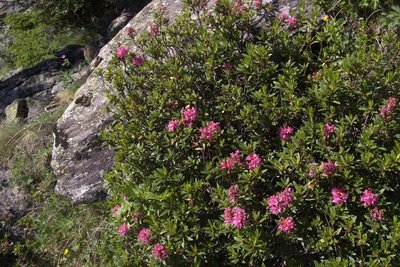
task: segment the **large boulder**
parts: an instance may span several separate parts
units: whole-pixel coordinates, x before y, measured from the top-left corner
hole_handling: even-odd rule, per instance
[[[182,1],[166,0],[168,1],[153,1],[140,12],[105,46],[101,50],[98,55],[92,62],[90,67],[93,71],[84,85],[79,88],[75,96],[75,100],[67,109],[58,122],[55,131],[55,139],[52,156],[52,167],[57,177],[56,192],[61,195],[68,197],[73,203],[96,201],[99,197],[105,196],[105,190],[103,186],[103,176],[113,166],[113,148],[101,146],[100,133],[112,119],[112,114],[107,111],[107,100],[104,93],[111,86],[98,74],[98,70],[107,68],[119,44],[124,44],[132,49],[136,49],[127,35],[127,27],[133,27],[138,33],[148,31],[153,19],[154,13],[164,6],[166,14],[173,20],[182,10]]]

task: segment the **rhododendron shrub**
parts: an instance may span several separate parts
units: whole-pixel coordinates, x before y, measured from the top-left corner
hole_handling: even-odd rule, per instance
[[[400,265],[397,249],[400,240],[399,215],[400,175],[400,109],[397,100],[400,96],[399,46],[398,37],[387,31],[372,36],[366,22],[360,19],[344,23],[340,16],[331,15],[322,21],[318,7],[306,15],[301,8],[285,13],[278,11],[274,3],[220,0],[213,8],[203,1],[196,3],[172,24],[161,12],[148,27],[146,33],[131,35],[136,47],[124,44],[129,51],[124,57],[114,56],[114,65],[105,73],[113,86],[109,93],[115,120],[103,136],[116,150],[114,169],[107,175],[106,184],[112,196],[110,210],[118,203],[118,212],[110,213],[115,225],[116,257],[124,261],[121,265],[140,266],[154,265],[185,266],[301,266],[339,264],[349,260],[356,265]],[[120,224],[130,228],[123,236],[117,236]],[[139,65],[132,57],[141,58]]]

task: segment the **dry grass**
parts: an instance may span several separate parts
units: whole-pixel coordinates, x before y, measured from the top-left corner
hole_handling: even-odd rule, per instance
[[[16,123],[11,123],[0,125],[0,167],[8,167],[8,165],[15,152],[15,149],[24,134],[25,125],[20,122],[14,122]]]

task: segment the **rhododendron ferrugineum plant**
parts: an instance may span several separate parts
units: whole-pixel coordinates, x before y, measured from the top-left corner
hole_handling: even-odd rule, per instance
[[[203,1],[193,1],[191,7],[172,23],[160,11],[142,35],[131,35],[135,45],[124,44],[132,55],[141,55],[140,66],[131,60],[114,58],[114,64],[104,75],[114,84],[108,95],[115,119],[103,136],[116,150],[114,169],[106,176],[106,184],[112,195],[110,211],[115,204],[121,205],[116,216],[110,216],[115,223],[116,247],[123,265],[140,266],[154,265],[181,266],[322,266],[345,266],[348,258],[357,265],[394,266],[400,264],[396,249],[400,240],[399,230],[400,109],[395,99],[400,99],[399,42],[394,41],[397,37],[389,32],[370,37],[365,21],[355,20],[356,30],[349,35],[341,16],[323,20],[305,13],[300,9],[281,14],[274,1],[253,3],[221,0],[212,7]],[[129,224],[129,230],[123,237],[116,235],[119,224]]]

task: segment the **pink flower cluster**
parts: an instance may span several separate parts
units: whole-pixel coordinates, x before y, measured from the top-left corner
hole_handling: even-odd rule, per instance
[[[370,214],[372,219],[374,222],[381,221],[383,218],[384,214],[383,210],[381,210],[376,207],[375,208],[371,210],[371,214]]]
[[[284,189],[284,191],[279,193],[275,195],[270,196],[268,200],[268,207],[271,214],[278,214],[286,210],[286,209],[290,204],[293,200],[294,198],[291,191],[291,188],[288,187]]]
[[[117,48],[117,52],[116,53],[119,60],[120,58],[120,60],[124,58],[128,53],[129,52],[128,48],[124,47],[126,46],[121,45]]]
[[[127,30],[127,35],[130,37],[132,37],[135,33],[136,32],[134,28],[130,27],[128,27]]]
[[[118,229],[118,233],[121,237],[122,236],[128,233],[129,229],[128,225],[124,223],[125,224],[121,224]]]
[[[227,72],[231,70],[232,69],[232,65],[230,63],[226,62],[221,66],[221,67],[224,72]]]
[[[365,206],[376,206],[378,203],[379,199],[379,195],[374,193],[372,189],[368,188],[369,189],[366,189],[360,197],[360,201],[364,203]]]
[[[196,121],[197,117],[197,109],[194,107],[187,107],[183,110],[182,115],[182,120],[174,119],[170,120],[167,125],[167,129],[169,132],[173,132],[177,130],[182,121],[183,124],[183,125],[187,127],[191,127],[194,121]],[[203,140],[210,141],[214,139],[217,134],[221,130],[220,125],[218,122],[210,121],[206,127],[202,127],[199,129],[200,135],[199,139]],[[174,109],[178,108],[176,103],[173,103],[169,105],[169,108]]]
[[[294,221],[292,217],[287,217],[285,218],[280,218],[278,222],[278,229],[284,232],[288,233],[292,231],[294,229],[295,225]]]
[[[160,243],[156,243],[153,248],[152,253],[155,258],[159,260],[163,260],[169,255],[169,251],[168,250],[165,246]]]
[[[179,120],[175,119],[171,120],[170,120],[167,125],[167,128],[169,132],[173,132],[177,130],[179,126],[180,122]]]
[[[240,229],[244,227],[247,223],[247,216],[245,210],[239,207],[229,208],[229,207],[224,209],[224,221],[225,223],[233,226],[238,229]]]
[[[332,203],[339,205],[340,205],[344,204],[347,200],[348,198],[348,194],[343,188],[339,187],[333,187],[331,191],[332,197]]]
[[[294,132],[294,128],[287,125],[283,125],[285,126],[281,126],[279,130],[279,136],[281,140],[285,141],[289,141],[291,138]]]
[[[140,66],[143,65],[144,61],[144,58],[140,56],[134,56],[132,59],[132,64],[136,66]]]
[[[183,111],[182,115],[183,117],[183,123],[186,127],[190,127],[197,117],[197,109],[194,107],[186,107]],[[181,122],[181,121],[177,119],[173,119],[169,121],[167,125],[167,129],[169,132],[173,132],[177,130]],[[178,104],[174,103],[169,105],[172,110],[172,108],[176,109]]]
[[[286,22],[289,27],[293,27],[296,26],[297,22],[297,19],[295,17],[291,16],[284,12],[282,12],[278,15],[278,19],[283,22]]]
[[[381,116],[383,120],[389,120],[395,107],[396,107],[397,99],[394,97],[389,97],[389,98],[384,106],[383,105],[380,111],[380,116]]]
[[[336,126],[334,124],[326,123],[323,128],[324,132],[324,137],[325,139],[329,139],[333,134],[336,129]]]
[[[374,223],[383,219],[384,214],[383,210],[378,209],[378,207],[376,207],[378,205],[379,199],[379,195],[374,193],[372,189],[368,188],[367,188],[360,197],[360,201],[366,206],[373,206],[374,208],[371,210],[370,215]]]
[[[149,245],[151,241],[151,230],[148,228],[144,228],[139,232],[138,237],[139,241],[144,244],[147,245]]]
[[[254,4],[254,8],[257,10],[260,10],[262,7],[262,0],[255,0]]]
[[[337,164],[332,160],[327,161],[329,162],[324,162],[323,165],[322,169],[323,173],[329,176],[329,177],[333,176],[336,172],[337,168]]]
[[[121,206],[118,204],[116,204],[113,208],[113,215],[116,216],[118,215],[118,212]]]
[[[234,203],[239,195],[239,185],[235,185],[231,186],[228,190],[228,194],[230,203]]]
[[[206,126],[208,127],[203,127],[199,129],[200,133],[200,139],[208,141],[211,141],[216,135],[220,130],[220,128],[219,123],[217,123],[213,121],[212,121]]]
[[[190,127],[195,120],[196,120],[197,116],[197,109],[194,107],[188,107],[183,110],[183,122],[186,127]]]
[[[247,165],[248,169],[254,169],[261,166],[261,159],[257,154],[253,153],[250,153],[246,158]]]
[[[242,14],[247,12],[247,9],[243,4],[241,0],[236,0],[236,3],[234,8],[232,12],[234,16],[235,15],[239,13],[241,13]]]
[[[235,150],[237,151],[230,153],[230,158],[223,160],[220,164],[220,168],[224,170],[231,170],[233,169],[235,165],[241,165],[241,154],[239,150]]]
[[[150,30],[150,34],[154,37],[158,35],[159,31],[158,25],[154,23],[152,25],[151,23]]]

